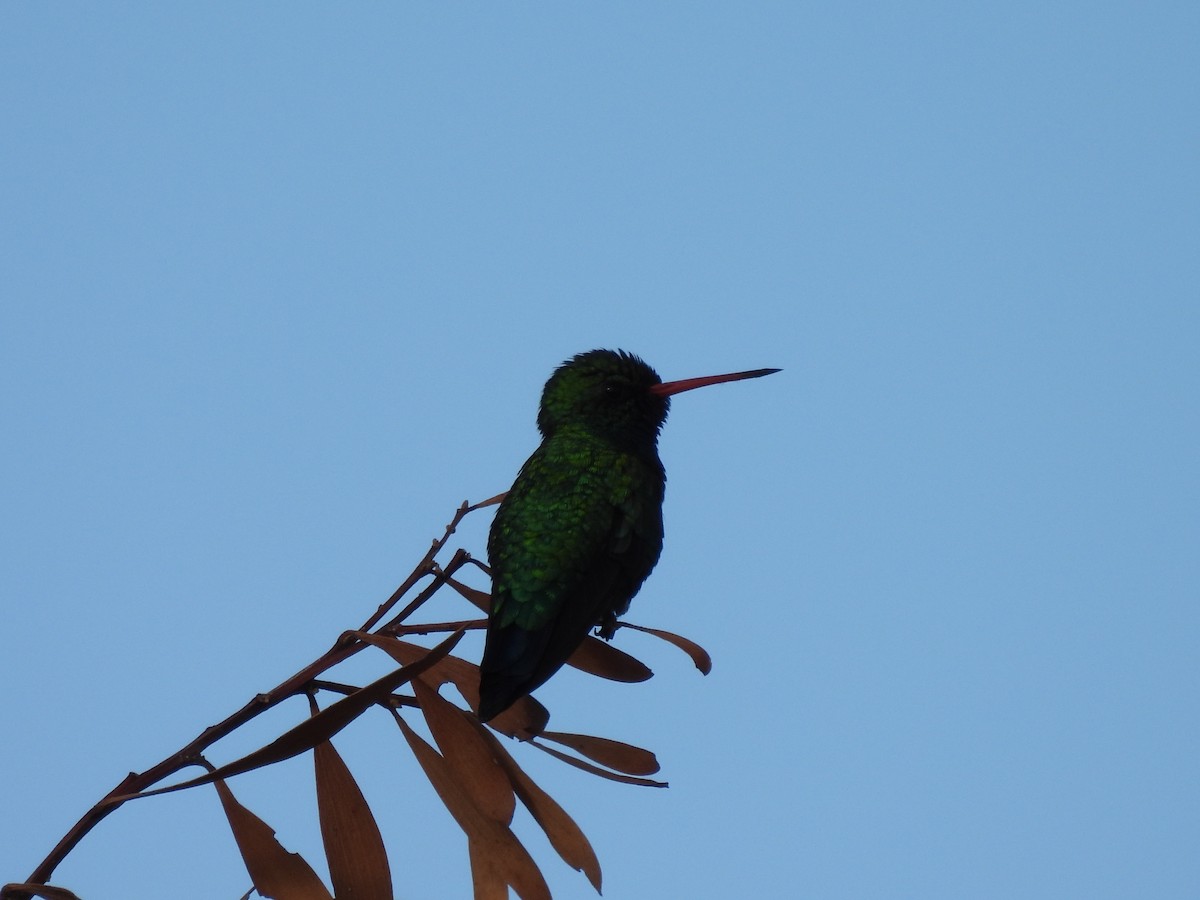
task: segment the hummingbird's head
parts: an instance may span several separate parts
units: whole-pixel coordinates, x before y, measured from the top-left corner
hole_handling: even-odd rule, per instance
[[[561,365],[546,383],[542,396],[538,417],[538,426],[543,436],[548,436],[565,424],[579,424],[623,442],[653,442],[667,417],[670,403],[668,397],[651,391],[663,381],[652,368],[638,357],[625,351],[593,350],[576,356]]]
[[[538,416],[538,427],[545,438],[566,424],[579,425],[622,444],[653,445],[668,413],[671,395],[715,384],[760,377],[780,371],[771,368],[692,378],[664,383],[655,371],[637,356],[623,351],[594,350],[578,355],[563,363],[545,384]]]

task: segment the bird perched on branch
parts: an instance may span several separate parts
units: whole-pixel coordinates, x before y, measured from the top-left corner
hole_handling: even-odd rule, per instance
[[[625,351],[595,350],[577,355],[559,367],[545,385],[537,420],[543,441],[525,464],[498,510],[487,543],[493,582],[492,603],[481,670],[479,718],[486,722],[538,687],[561,667],[594,627],[607,640],[615,633],[616,623],[659,559],[663,544],[662,507],[666,478],[656,445],[673,394],[717,383],[764,376],[780,370],[762,369],[665,383],[649,365]]]

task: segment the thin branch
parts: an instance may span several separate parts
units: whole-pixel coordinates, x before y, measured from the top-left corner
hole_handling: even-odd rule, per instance
[[[460,630],[481,630],[487,627],[487,619],[473,619],[436,623],[399,624],[382,630],[389,634],[397,636],[404,635],[425,635]]]
[[[26,880],[26,884],[45,885],[58,866],[88,833],[132,796],[143,793],[153,785],[193,765],[204,765],[203,752],[210,746],[268,710],[288,699],[311,692],[313,682],[324,672],[351,657],[367,646],[347,632],[343,633],[328,651],[268,692],[259,694],[226,719],[203,730],[197,737],[152,767],[140,773],[130,772],[73,825]],[[477,504],[462,503],[445,529],[405,580],[365,623],[361,631],[371,630],[423,577],[433,575],[434,582],[388,624],[395,625],[419,608],[450,575],[470,559],[470,555],[460,550],[443,570],[434,560],[466,515],[474,510],[499,502],[501,495]],[[28,900],[32,895],[21,890],[6,893],[13,900]],[[399,705],[407,705],[402,698]]]

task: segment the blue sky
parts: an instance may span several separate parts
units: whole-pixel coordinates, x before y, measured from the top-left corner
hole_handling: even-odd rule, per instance
[[[656,792],[601,782],[527,752],[519,758],[585,829],[605,869],[605,897],[1012,898],[1200,896],[1200,699],[1198,339],[1200,335],[1200,10],[1188,3],[395,5],[6,5],[0,13],[0,378],[1,609],[7,638],[0,773],[0,881],[21,880],[72,822],[130,769],[144,769],[320,653],[392,592],[459,504],[503,491],[534,444],[540,385],[562,358],[598,346],[639,352],[667,379],[771,365],[783,374],[678,397],[660,447],[669,473],[664,559],[631,609],[631,620],[688,634],[715,656],[707,680],[670,648],[626,631],[617,641],[657,670],[644,686],[609,685],[568,671],[541,691],[560,730],[601,734],[655,749],[672,788]],[[56,877],[85,897],[238,897],[249,885],[211,791],[131,804],[102,823]],[[382,822],[401,896],[467,897],[466,842],[421,775],[393,725],[376,716],[337,739]],[[319,856],[309,765],[301,759],[230,785],[293,849]],[[559,898],[590,895],[526,821],[518,825]],[[220,762],[275,736],[306,713],[297,704],[212,754]],[[483,556],[488,513],[461,529],[461,544]]]

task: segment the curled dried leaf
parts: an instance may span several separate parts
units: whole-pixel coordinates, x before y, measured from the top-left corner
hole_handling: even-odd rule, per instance
[[[621,627],[628,628],[650,634],[670,643],[682,650],[690,656],[697,669],[706,676],[711,672],[712,666],[711,656],[703,647],[691,640],[669,631],[622,622]]]
[[[610,780],[633,785],[664,788],[668,787],[668,783],[645,778],[630,776],[596,766],[544,744],[535,739],[526,742],[542,751],[566,763],[582,770]]]
[[[586,757],[611,769],[633,775],[650,775],[660,771],[660,766],[654,753],[639,747],[611,739],[579,734],[544,731],[539,737],[570,747]]]

